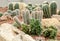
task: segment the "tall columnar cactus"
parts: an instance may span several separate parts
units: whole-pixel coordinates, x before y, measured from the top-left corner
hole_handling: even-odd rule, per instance
[[[14,7],[14,9],[19,9],[19,4],[17,2]]]
[[[30,19],[29,14],[30,14],[29,10],[23,10],[22,12],[24,23],[29,24]]]
[[[51,15],[58,13],[57,12],[57,5],[55,1],[53,1],[50,5]]]
[[[21,27],[21,26],[23,23],[19,20],[17,16],[15,16],[14,19],[17,24]]]
[[[9,5],[9,10],[12,10],[13,12],[13,4],[11,2]]]
[[[50,12],[49,5],[45,4],[43,4],[43,9],[42,7],[43,11],[44,14],[43,15],[44,18],[50,18],[51,16]]]
[[[33,19],[37,19],[41,21],[43,17],[43,12],[41,8],[40,10],[39,6],[37,9],[36,7],[36,10],[32,12],[32,17]]]

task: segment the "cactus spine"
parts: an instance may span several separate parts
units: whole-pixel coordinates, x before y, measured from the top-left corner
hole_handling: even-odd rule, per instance
[[[19,9],[19,4],[17,2],[14,7],[14,9]]]
[[[57,5],[55,1],[53,1],[50,5],[51,15],[58,13],[57,12]]]
[[[11,2],[9,5],[9,10],[12,10],[13,12],[13,4]]]
[[[44,1],[43,4],[48,4],[49,5],[48,1]]]
[[[50,18],[51,16],[49,6],[48,4],[43,4],[43,14],[44,12],[43,17],[46,18]]]
[[[24,10],[22,11],[24,23],[29,24],[30,18],[29,14],[30,14],[29,10]]]

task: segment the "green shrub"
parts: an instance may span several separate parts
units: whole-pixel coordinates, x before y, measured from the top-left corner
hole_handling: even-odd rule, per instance
[[[57,29],[55,27],[51,26],[46,29],[45,30],[43,33],[43,35],[45,38],[49,38],[54,39],[56,37],[57,33]]]

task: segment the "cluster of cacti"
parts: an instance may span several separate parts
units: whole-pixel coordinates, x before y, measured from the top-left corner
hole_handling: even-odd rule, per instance
[[[56,14],[57,14],[57,5],[55,1],[53,1],[50,5],[50,7],[51,15]]]
[[[19,9],[19,3],[15,3],[15,5],[12,3],[10,3],[9,6],[9,10],[13,10],[12,11],[16,9]]]
[[[17,15],[20,15],[20,11],[21,10],[17,9],[12,11],[11,10],[7,10],[8,15],[11,15],[13,17]]]
[[[49,5],[47,4],[43,4],[43,7],[42,7],[44,15],[42,16],[45,18],[50,18],[51,17],[50,8],[49,10]]]
[[[19,9],[19,4],[17,2],[14,7],[14,9]]]
[[[30,12],[30,13],[37,7],[32,5],[33,4],[28,4],[28,6],[26,7]]]
[[[42,8],[41,10],[38,6],[35,11],[32,11],[31,15],[33,19],[39,19],[39,21],[41,21],[43,17],[43,13]]]
[[[11,2],[9,5],[9,10],[12,10],[13,12],[13,4]]]
[[[22,15],[24,22],[24,23],[29,24],[30,18],[30,14],[29,10],[24,10],[22,11]]]

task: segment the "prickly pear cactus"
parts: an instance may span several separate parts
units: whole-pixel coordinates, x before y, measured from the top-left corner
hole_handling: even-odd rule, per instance
[[[51,15],[58,13],[57,12],[57,5],[55,1],[53,1],[50,5]]]
[[[35,11],[32,11],[32,18],[35,19],[39,19],[41,21],[43,17],[43,13],[42,8],[41,10],[38,6],[38,9],[37,7]]]
[[[17,2],[14,7],[14,9],[19,9],[19,4]]]
[[[22,11],[22,15],[24,22],[24,23],[29,24],[30,19],[30,15],[28,14],[30,14],[29,10],[24,10]]]
[[[43,10],[43,17],[46,18],[50,18],[51,16],[50,12],[49,5],[45,4],[44,3],[42,8]]]
[[[13,4],[11,2],[9,5],[9,10],[12,10],[13,12]]]

